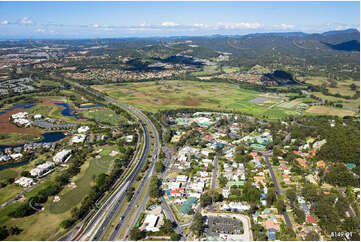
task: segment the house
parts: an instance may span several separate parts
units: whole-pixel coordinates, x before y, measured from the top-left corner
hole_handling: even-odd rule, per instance
[[[24,187],[26,188],[31,186],[33,183],[33,179],[31,178],[26,177],[22,177],[20,178],[14,182],[14,183]]]
[[[310,174],[305,177],[306,181],[313,184],[317,184],[317,181],[315,179],[312,174]]]
[[[21,153],[16,153],[18,154],[10,154],[10,157],[15,160],[21,159],[23,156]]]
[[[314,218],[311,216],[306,216],[306,222],[312,224],[317,224],[315,218]]]
[[[321,160],[317,162],[317,167],[319,168],[323,167],[321,168],[326,168],[326,163],[322,160]]]
[[[248,154],[254,158],[258,157],[258,154],[255,152],[251,152]]]
[[[204,171],[199,171],[199,175],[203,178],[208,177],[208,172]]]
[[[227,186],[222,189],[222,193],[223,197],[228,198],[230,193],[230,187]]]
[[[290,182],[290,178],[289,175],[285,174],[282,175],[284,182]]]
[[[296,160],[299,164],[301,166],[305,168],[308,168],[308,165],[306,164],[306,160],[301,158],[297,158]]]
[[[44,117],[40,114],[36,114],[35,116],[34,114],[34,119],[37,119],[35,120],[40,119]]]
[[[172,182],[168,184],[168,188],[172,190],[176,190],[181,187],[181,183],[179,182]]]
[[[184,183],[188,181],[188,176],[184,175],[179,175],[176,177],[176,181],[179,182],[184,182]]]
[[[90,129],[89,126],[82,126],[77,129],[78,133],[85,133]]]
[[[127,136],[126,137],[126,142],[130,143],[131,142],[133,141],[133,135],[129,135]]]
[[[271,229],[268,230],[266,234],[267,237],[269,241],[273,241],[277,240],[276,234],[277,232],[277,230],[271,228]]]
[[[280,230],[280,226],[272,221],[273,220],[268,219],[265,224],[265,228],[268,230],[270,229],[274,229],[278,231]]]
[[[313,145],[312,148],[315,150],[319,150],[323,145],[327,143],[326,139],[324,139],[320,141],[316,141]]]
[[[86,137],[86,135],[84,134],[76,134],[76,135],[72,137],[72,143],[83,143]]]
[[[181,137],[181,135],[174,135],[171,140],[171,143],[175,143],[179,142],[179,141]]]
[[[261,183],[264,187],[266,185],[264,181],[265,179],[265,177],[263,176],[255,176],[253,177],[255,182],[257,183]]]

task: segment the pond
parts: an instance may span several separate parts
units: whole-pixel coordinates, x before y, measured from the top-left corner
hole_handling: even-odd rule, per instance
[[[29,109],[35,106],[35,104],[29,103],[16,103],[18,104],[13,104],[13,106],[9,108],[4,110],[5,111],[0,111],[0,114],[6,114],[6,113],[15,109],[20,108]]]
[[[64,103],[54,102],[54,104],[60,106],[64,107],[64,108],[61,112],[62,115],[64,116],[75,117],[76,119],[80,119],[80,117],[73,112],[76,112],[72,109],[70,107],[67,103]]]
[[[64,138],[65,137],[64,133],[60,132],[48,132],[50,133],[45,133],[41,135],[43,136],[42,140],[38,141],[33,143],[45,143],[56,142]],[[0,145],[0,150],[4,150],[7,148],[13,148],[22,147],[26,144],[22,144],[18,145]]]

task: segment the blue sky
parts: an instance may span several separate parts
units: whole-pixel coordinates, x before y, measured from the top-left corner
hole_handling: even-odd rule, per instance
[[[360,2],[0,2],[0,39],[19,38],[92,38],[115,37],[138,37],[161,36],[228,34],[244,34],[262,32],[289,32],[293,31],[314,32],[320,32],[350,28],[359,28],[360,20]]]

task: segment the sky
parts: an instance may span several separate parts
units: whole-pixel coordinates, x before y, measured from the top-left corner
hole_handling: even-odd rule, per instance
[[[295,32],[300,31],[308,33],[317,33],[332,30],[340,30],[350,28],[360,28],[360,2],[354,2],[4,2],[0,1],[0,39],[34,38],[90,38],[133,37],[174,36],[198,36],[219,34],[224,35],[240,35],[252,33],[273,32]]]

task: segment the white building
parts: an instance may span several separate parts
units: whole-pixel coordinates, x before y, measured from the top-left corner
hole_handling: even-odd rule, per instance
[[[192,183],[190,185],[191,190],[196,191],[194,192],[199,192],[199,193],[203,192],[203,191],[205,184],[203,181],[198,181],[200,182]]]
[[[188,181],[188,176],[184,175],[178,175],[176,179],[177,182],[184,182],[184,183]]]
[[[72,137],[72,143],[83,143],[86,137],[86,135],[84,134],[76,134],[76,135]]]
[[[127,136],[126,137],[126,142],[130,143],[131,142],[133,141],[133,135],[129,135]]]
[[[36,114],[35,116],[34,114],[34,119],[40,119],[44,117],[40,114]]]
[[[71,154],[72,150],[69,150],[65,149],[59,152],[53,157],[53,162],[54,160],[55,164],[58,164],[64,162],[69,156]]]
[[[22,177],[15,181],[15,184],[17,184],[24,187],[30,187],[33,183],[33,179],[31,178],[26,177]]]
[[[15,153],[17,154],[10,154],[10,157],[15,160],[20,159],[24,156],[20,153]]]
[[[55,163],[51,162],[46,162],[44,163],[37,166],[37,167],[30,171],[30,174],[35,177],[36,175],[37,177],[41,176],[55,167]]]
[[[159,231],[159,228],[156,227],[159,217],[155,215],[151,214],[148,214],[145,219],[143,225],[145,226],[145,230],[148,231],[156,232]]]
[[[13,114],[11,117],[14,119],[23,119],[27,118],[28,114],[27,112],[18,112],[20,113]]]
[[[176,190],[181,187],[181,183],[179,182],[172,182],[168,184],[168,188],[172,190]]]
[[[82,126],[77,129],[78,133],[87,133],[85,132],[89,131],[90,127],[89,129],[89,126]]]

